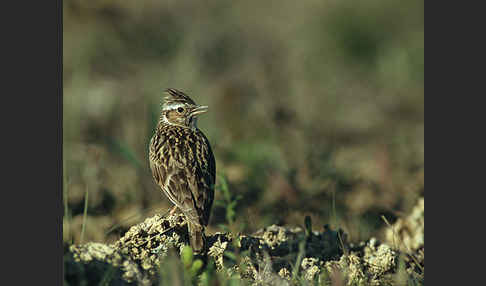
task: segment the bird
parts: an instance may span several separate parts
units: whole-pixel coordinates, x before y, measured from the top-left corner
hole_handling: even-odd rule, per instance
[[[209,141],[202,131],[197,126],[198,116],[208,111],[208,106],[197,105],[190,97],[180,90],[170,88],[165,90],[164,100],[157,125],[149,144],[149,164],[155,182],[174,205],[170,213],[174,213],[178,209],[183,213],[188,228],[189,242],[195,254],[203,251],[205,246],[205,238],[204,229],[208,224],[214,197],[214,192],[216,165],[215,160]]]

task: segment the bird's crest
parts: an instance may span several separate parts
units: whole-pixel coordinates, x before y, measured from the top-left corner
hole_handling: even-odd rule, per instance
[[[165,95],[164,100],[164,106],[173,105],[179,103],[187,104],[196,105],[196,104],[191,98],[181,91],[171,88],[169,88],[165,90],[166,97]]]

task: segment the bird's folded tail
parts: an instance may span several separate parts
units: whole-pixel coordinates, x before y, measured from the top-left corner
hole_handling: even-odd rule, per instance
[[[189,219],[185,220],[187,221],[188,231],[190,244],[195,254],[196,253],[200,253],[204,248],[204,227],[199,223]]]

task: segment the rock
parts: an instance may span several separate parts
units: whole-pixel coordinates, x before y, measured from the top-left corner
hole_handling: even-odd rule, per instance
[[[178,257],[188,241],[187,229],[182,215],[175,215],[164,217],[156,215],[132,227],[114,244],[90,243],[65,247],[65,259],[66,282],[70,284],[95,284],[109,282],[105,285],[152,285],[172,279],[176,276],[180,279],[192,279],[193,284],[201,279],[205,281],[209,279],[244,279],[255,285],[289,285],[299,281],[319,281],[337,279],[338,275],[346,285],[365,283],[378,286],[393,280],[400,252],[373,239],[354,247],[347,242],[346,234],[342,230],[335,231],[326,225],[321,231],[304,230],[298,227],[292,228],[274,225],[269,226],[250,235],[218,233],[206,237],[207,253],[202,255],[194,255],[194,259],[204,263],[202,269],[189,271],[190,263],[184,266]],[[420,273],[412,271],[408,276],[422,277]]]
[[[416,251],[424,246],[424,198],[420,198],[410,214],[404,218],[399,218],[392,227],[388,228],[385,233],[387,242],[392,245],[396,245],[400,250],[405,252]]]
[[[407,271],[410,275],[419,273],[419,275],[423,275],[425,263],[424,260],[424,199],[423,197],[418,200],[416,205],[412,210],[410,214],[404,218],[399,218],[394,225],[386,229],[385,235],[387,243],[398,249],[405,254],[404,259],[407,267]]]

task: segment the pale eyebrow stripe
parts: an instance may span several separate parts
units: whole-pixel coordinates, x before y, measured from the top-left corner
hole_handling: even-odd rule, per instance
[[[176,109],[180,107],[184,107],[187,105],[184,103],[177,103],[179,104],[174,104],[166,106],[163,109],[164,111],[174,109]]]

